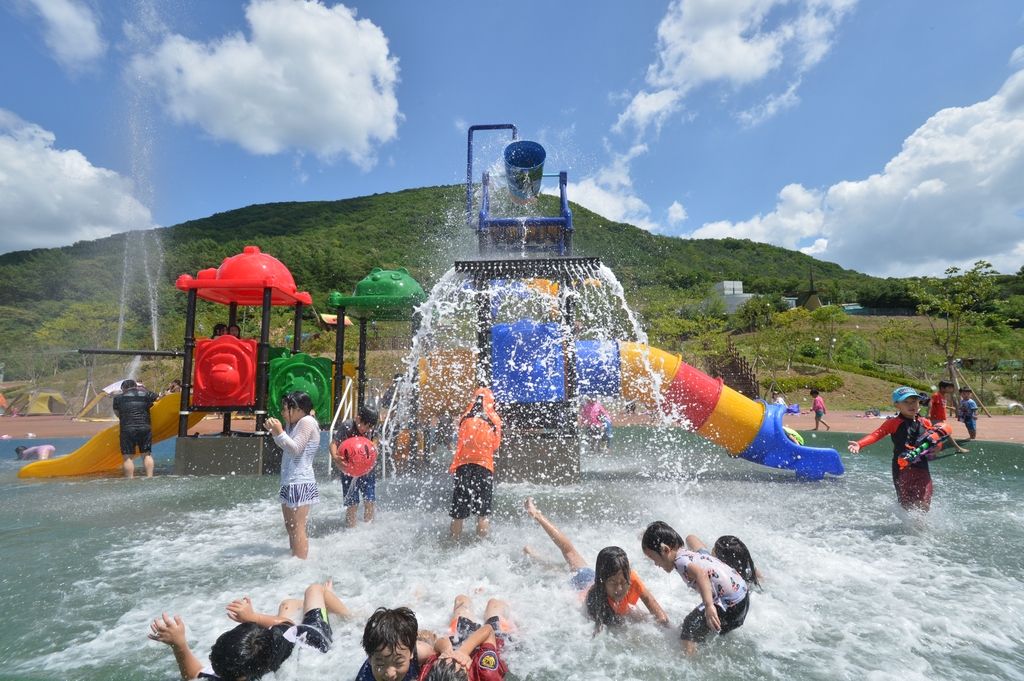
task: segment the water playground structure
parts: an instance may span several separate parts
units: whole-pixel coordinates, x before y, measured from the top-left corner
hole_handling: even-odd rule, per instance
[[[567,171],[548,176],[542,171],[547,154],[540,144],[519,140],[515,125],[471,126],[467,146],[466,222],[476,235],[478,259],[457,261],[428,297],[407,272],[374,270],[357,285],[353,296],[331,293],[328,304],[338,312],[335,360],[300,352],[303,308],[312,304],[283,263],[251,245],[214,268],[179,276],[175,286],[188,295],[184,350],[143,353],[182,356],[182,392],[162,398],[152,410],[155,441],[176,435],[175,474],[260,474],[277,472],[281,454],[263,429],[267,415],[279,415],[281,396],[295,389],[309,393],[322,426],[354,412],[366,399],[366,325],[371,319],[412,320],[414,339],[408,369],[384,422],[382,467],[423,447],[425,429],[458,418],[478,386],[492,388],[505,435],[495,463],[498,480],[566,484],[579,479],[582,438],[578,415],[582,395],[631,400],[659,410],[667,424],[681,425],[724,447],[728,454],[812,480],[845,472],[836,450],[800,446],[788,439],[781,426],[785,408],[745,396],[681,361],[679,356],[650,347],[628,309],[617,281],[598,258],[573,256],[574,229],[567,196]],[[115,470],[121,465],[115,425],[67,457],[30,464],[19,470],[20,477],[75,475]],[[195,318],[198,298],[228,306],[228,324],[235,323],[238,305],[261,307],[260,340],[225,337],[196,339]],[[513,136],[503,153],[505,186],[492,182],[502,171],[482,173],[478,186],[473,172],[475,132],[505,130]],[[271,307],[295,307],[292,348],[270,345]],[[536,215],[537,200],[544,177],[558,177],[558,216]],[[359,319],[360,339],[357,365],[344,363],[345,315]],[[188,436],[188,429],[210,412],[225,414],[220,436]],[[231,412],[255,415],[255,433],[232,432]]]

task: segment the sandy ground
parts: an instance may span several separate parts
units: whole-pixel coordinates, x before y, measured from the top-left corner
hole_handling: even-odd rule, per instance
[[[89,437],[111,426],[114,422],[97,422],[75,421],[70,418],[37,416],[33,417],[0,417],[0,436],[7,435],[13,438],[26,438],[30,432],[37,438]],[[1002,442],[1024,442],[1024,415],[997,416],[991,417],[980,415],[978,422],[978,439]],[[880,426],[882,418],[862,418],[862,412],[844,411],[829,411],[825,419],[834,431],[861,434],[868,433]],[[812,413],[797,415],[787,415],[784,420],[785,425],[799,431],[806,431],[814,429],[814,417]],[[622,413],[613,413],[613,422],[617,425],[649,425],[652,421],[645,416]],[[209,434],[219,432],[222,428],[222,420],[219,416],[205,419],[189,433]],[[252,419],[240,420],[235,418],[232,422],[232,429],[239,431],[252,431],[256,422]],[[961,422],[951,421],[954,431],[954,439],[967,439],[966,430]]]

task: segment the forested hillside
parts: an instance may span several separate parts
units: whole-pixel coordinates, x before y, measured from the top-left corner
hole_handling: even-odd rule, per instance
[[[185,296],[172,287],[177,275],[215,266],[251,243],[280,259],[289,267],[301,289],[311,291],[316,307],[324,307],[330,291],[351,292],[355,283],[375,267],[407,267],[427,290],[456,258],[474,256],[475,238],[463,224],[463,187],[434,187],[335,201],[255,205],[157,230],[153,235],[122,234],[61,248],[16,252],[0,256],[0,362],[6,361],[8,379],[18,377],[20,366],[36,355],[87,346],[114,347],[120,314],[125,255],[129,254],[129,285],[126,289],[123,348],[150,348],[150,297],[144,279],[144,260],[155,283],[161,347],[180,347]],[[610,221],[573,204],[577,255],[599,256],[611,267],[642,311],[646,301],[690,300],[721,279],[743,280],[748,292],[787,293],[807,289],[809,268],[813,263],[816,283],[837,299],[855,300],[857,290],[881,281],[790,250],[744,240],[688,240],[652,234],[629,225]],[[556,198],[541,198],[540,212],[557,214]],[[139,244],[145,247],[146,257],[140,257]]]

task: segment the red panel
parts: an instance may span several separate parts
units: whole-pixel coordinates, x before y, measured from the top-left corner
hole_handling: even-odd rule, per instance
[[[694,431],[701,427],[717,406],[722,390],[722,381],[711,377],[685,363],[681,363],[662,403],[662,408],[669,417],[680,421],[684,419],[689,423],[689,428]]]
[[[293,305],[297,303],[311,305],[311,296],[305,292],[298,292],[293,278],[287,267],[274,257],[263,253],[256,246],[246,246],[241,254],[225,258],[220,267],[216,269],[211,268],[200,271],[194,280],[189,274],[181,274],[176,282],[176,288],[185,291],[197,289],[197,297],[224,304],[233,302],[246,306],[262,306],[264,288],[272,289],[272,305]]]
[[[255,402],[255,385],[257,354],[257,341],[249,339],[238,339],[228,334],[214,339],[197,340],[194,376],[193,405],[202,407],[235,406],[252,406]]]

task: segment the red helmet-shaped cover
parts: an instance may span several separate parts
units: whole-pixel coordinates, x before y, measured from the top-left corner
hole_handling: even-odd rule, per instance
[[[374,445],[369,439],[359,436],[355,436],[347,439],[342,443],[338,453],[338,458],[345,466],[345,474],[354,477],[365,475],[371,471],[376,462],[377,456],[377,451]]]

